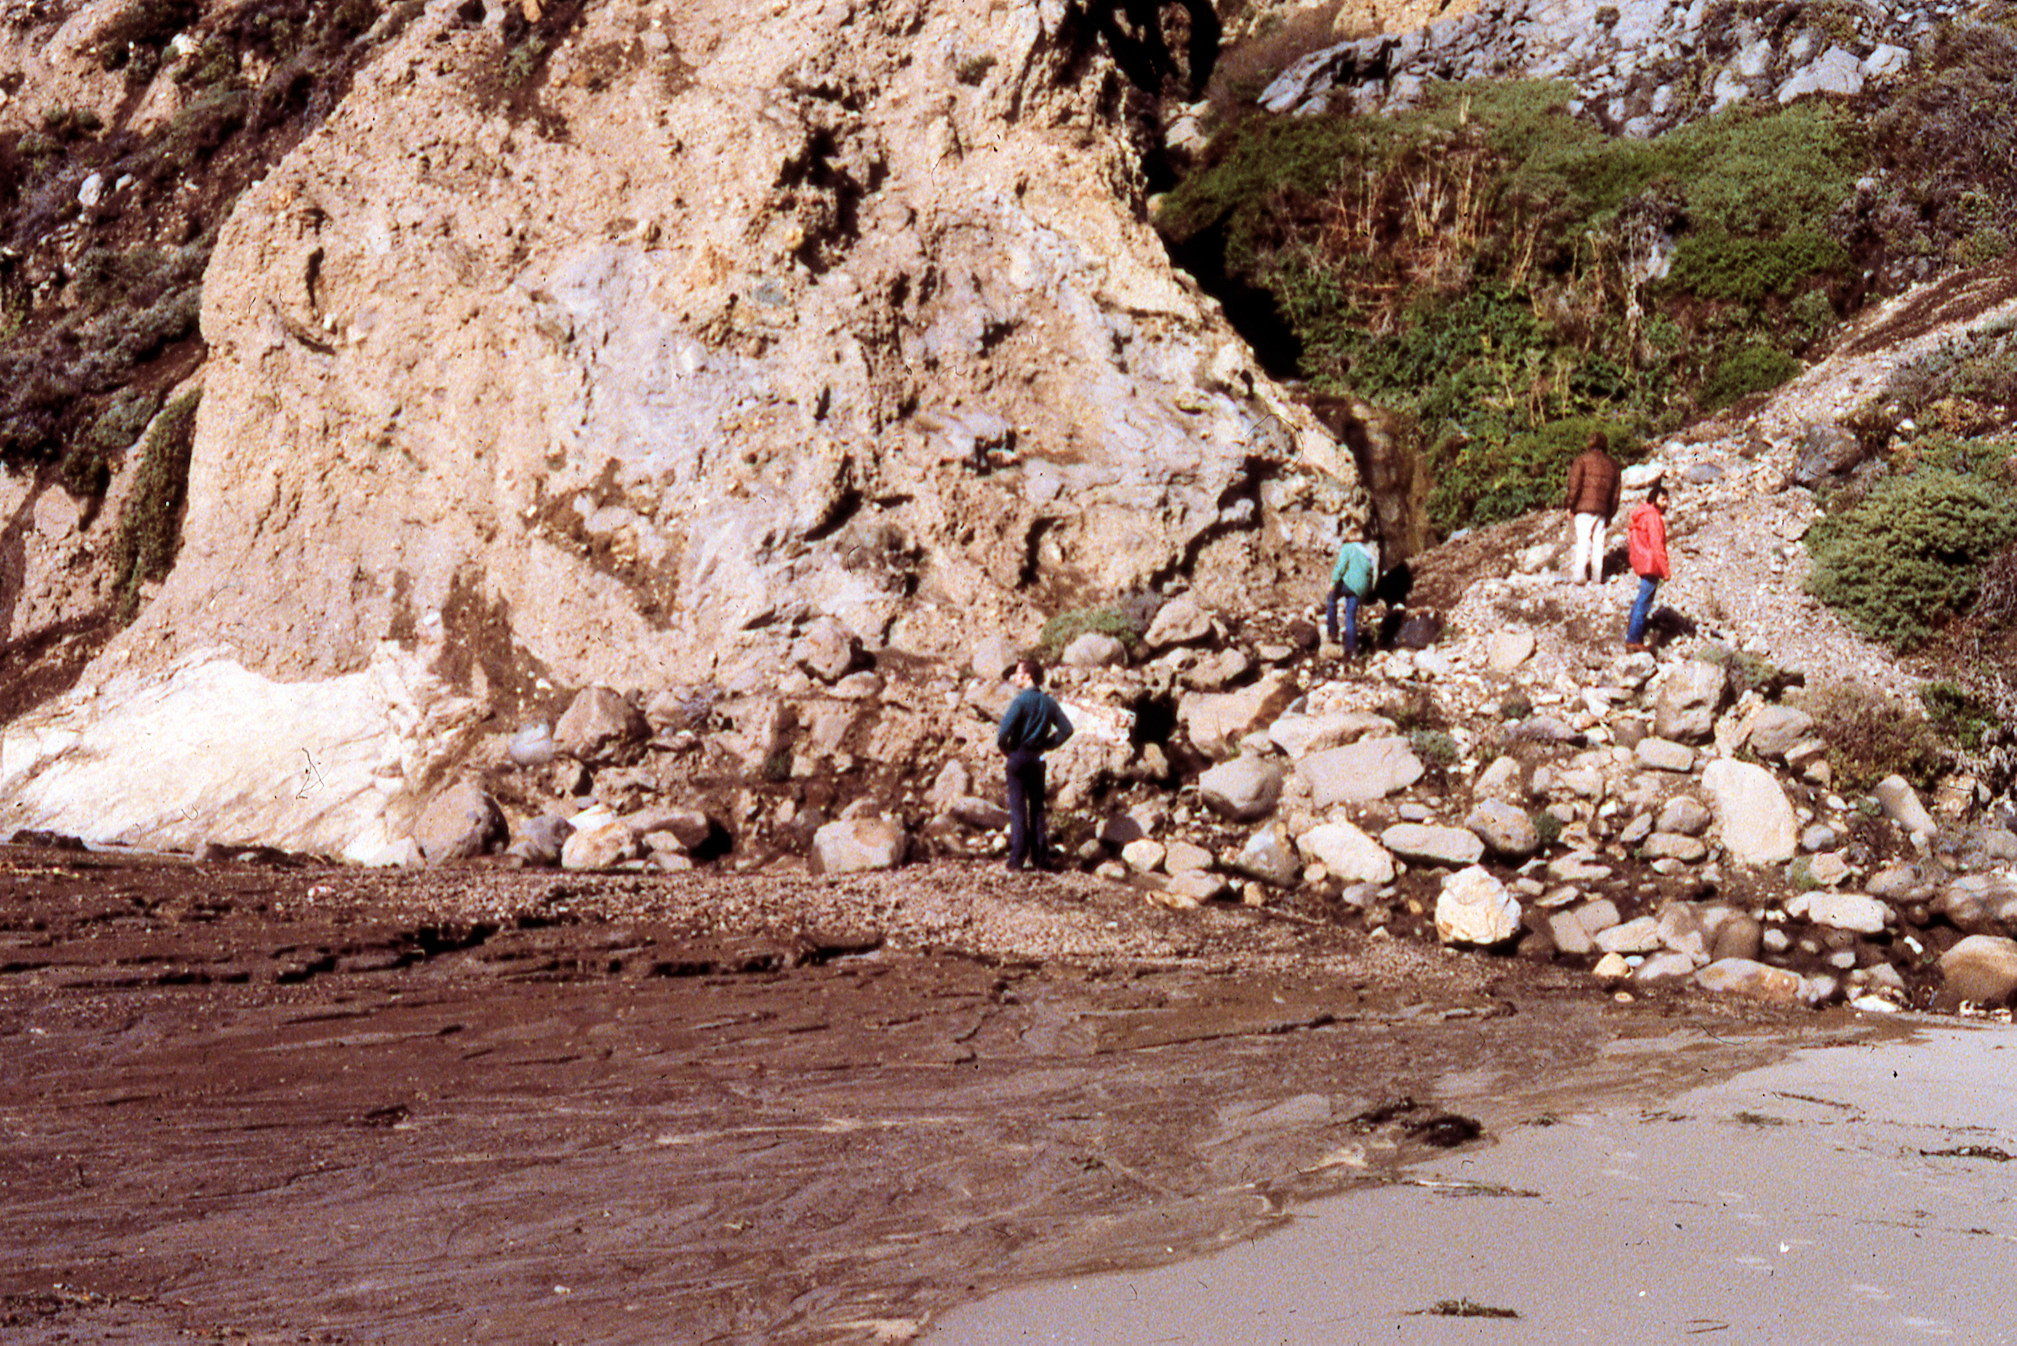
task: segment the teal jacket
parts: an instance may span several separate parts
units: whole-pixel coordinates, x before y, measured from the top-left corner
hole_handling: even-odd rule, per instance
[[[1357,541],[1347,541],[1341,548],[1331,576],[1332,586],[1343,588],[1362,600],[1370,599],[1376,579],[1374,560],[1367,548]]]
[[[1001,720],[997,738],[998,748],[1006,754],[1021,750],[1047,752],[1061,745],[1072,736],[1073,727],[1056,701],[1037,687],[1027,687],[1014,698]]]

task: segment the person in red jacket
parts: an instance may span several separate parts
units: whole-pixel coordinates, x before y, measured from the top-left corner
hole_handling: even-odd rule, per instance
[[[1649,488],[1646,501],[1634,509],[1629,519],[1628,552],[1631,568],[1640,578],[1640,587],[1627,620],[1626,647],[1629,652],[1646,651],[1645,635],[1654,595],[1659,583],[1670,575],[1664,509],[1667,497],[1664,485],[1656,480]]]

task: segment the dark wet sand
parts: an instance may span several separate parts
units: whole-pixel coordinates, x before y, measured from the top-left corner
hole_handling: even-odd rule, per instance
[[[1316,921],[1229,909],[1176,915],[1088,879],[1009,880],[993,870],[947,865],[869,880],[533,876],[480,870],[391,877],[313,868],[152,863],[0,847],[0,1335],[13,1342],[208,1339],[271,1341],[861,1341],[905,1339],[948,1309],[999,1288],[1102,1270],[1164,1265],[1280,1227],[1310,1199],[1390,1181],[1406,1164],[1490,1141],[1504,1090],[1562,1112],[1667,1096],[1849,1026],[1688,1001],[1617,1005],[1572,973],[1357,938]]]

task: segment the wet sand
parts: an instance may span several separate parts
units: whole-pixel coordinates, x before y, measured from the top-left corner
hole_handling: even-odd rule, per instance
[[[1000,1288],[1183,1262],[1289,1226],[1312,1200],[1389,1183],[1435,1154],[1472,1156],[1520,1121],[1654,1099],[1783,1055],[1791,1044],[1866,1027],[1683,998],[1619,1005],[1568,971],[1355,936],[1308,912],[1165,911],[1101,882],[952,865],[866,879],[534,875],[480,870],[387,875],[284,865],[199,864],[0,847],[0,1335],[10,1342],[134,1340],[803,1342],[900,1340]]]
[[[1506,1128],[1498,1142],[1418,1164],[1398,1182],[1305,1207],[1282,1232],[1201,1260],[1122,1277],[1086,1278],[1012,1291],[950,1314],[927,1339],[936,1344],[1012,1342],[1314,1343],[1483,1341],[2003,1342],[2017,1340],[2003,1288],[2017,1252],[2017,1097],[2008,1086],[2017,1046],[2012,1028],[1920,1024],[1916,1031],[1803,1051],[1786,1060],[1660,1102],[1539,1117]],[[1466,1304],[1495,1317],[1452,1316]]]

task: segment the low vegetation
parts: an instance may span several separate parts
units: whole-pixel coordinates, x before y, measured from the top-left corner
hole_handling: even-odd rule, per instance
[[[1783,107],[1738,106],[1649,140],[1610,137],[1570,113],[1571,86],[1541,81],[1432,86],[1419,108],[1397,116],[1274,117],[1219,93],[1219,129],[1206,153],[1164,200],[1157,222],[1177,258],[1216,289],[1277,373],[1305,379],[1314,391],[1348,391],[1409,421],[1432,477],[1428,525],[1437,536],[1551,503],[1583,431],[1601,427],[1626,449],[1787,381],[1865,298],[1952,267],[2003,255],[2017,236],[2017,175],[2000,132],[2017,109],[2017,34],[1992,16],[1949,24],[1917,54],[1911,74],[1878,105],[1812,98]],[[1225,62],[1250,94],[1268,73],[1248,54]],[[1284,64],[1309,42],[1267,47]]]

